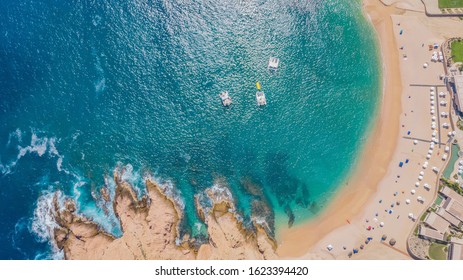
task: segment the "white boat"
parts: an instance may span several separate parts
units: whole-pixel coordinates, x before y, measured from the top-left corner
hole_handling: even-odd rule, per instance
[[[257,105],[260,106],[262,106],[266,105],[266,98],[264,92],[260,91],[257,91],[256,94]]]
[[[229,98],[229,94],[228,91],[225,91],[219,94],[219,95],[222,101],[223,106],[229,107],[232,103],[232,101],[230,97]]]
[[[279,66],[279,59],[275,57],[270,57],[268,65],[268,69],[273,70],[277,70]]]

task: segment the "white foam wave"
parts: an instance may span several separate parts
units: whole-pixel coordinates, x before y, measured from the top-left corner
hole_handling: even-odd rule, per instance
[[[32,222],[30,226],[30,231],[34,233],[39,242],[47,242],[51,245],[52,249],[52,254],[49,256],[52,258],[62,258],[63,254],[57,247],[53,240],[54,240],[54,229],[58,227],[55,218],[56,213],[55,208],[53,204],[55,196],[56,196],[59,208],[59,210],[63,208],[65,197],[60,191],[53,192],[47,191],[41,195],[37,201],[36,207],[34,211]],[[37,256],[42,258],[44,256]]]

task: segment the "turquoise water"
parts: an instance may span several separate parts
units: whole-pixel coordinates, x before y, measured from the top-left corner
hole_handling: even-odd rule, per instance
[[[229,185],[242,216],[248,222],[253,200],[263,200],[271,205],[270,224],[275,219],[277,225],[304,221],[320,212],[350,170],[365,140],[368,127],[374,117],[380,94],[379,65],[373,31],[363,16],[359,1],[208,0],[202,1],[116,1],[0,0],[0,168],[0,259],[60,258],[60,253],[55,251],[49,242],[54,223],[50,216],[50,202],[54,191],[78,200],[79,211],[92,218],[113,234],[120,235],[120,228],[112,213],[105,213],[98,198],[98,189],[105,185],[113,191],[112,171],[119,166],[127,166],[126,178],[143,194],[143,178],[150,176],[173,185],[185,206],[186,221],[183,230],[195,234],[200,223],[193,205],[193,195],[211,186],[218,178]],[[255,81],[260,81],[267,98],[267,107],[257,108],[255,99]],[[266,68],[270,56],[280,57],[281,65],[277,73],[269,73]],[[230,109],[222,107],[218,94],[227,89],[234,103]],[[252,194],[246,186],[249,182],[262,191],[263,195]]]
[[[458,154],[460,150],[460,148],[458,144],[452,144],[451,154],[450,159],[443,173],[443,177],[449,179],[453,179],[449,177],[451,176],[451,175],[454,170],[455,166],[455,162],[458,160],[459,156]]]

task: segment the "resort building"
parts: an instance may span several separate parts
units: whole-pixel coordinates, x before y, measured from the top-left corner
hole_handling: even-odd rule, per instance
[[[463,245],[463,239],[462,239],[455,237],[451,237],[450,242],[451,243],[453,243]]]
[[[456,75],[452,77],[454,81],[453,84],[453,88],[456,106],[459,112],[462,113],[463,113],[463,75]]]
[[[461,204],[463,204],[463,196],[460,195],[453,190],[448,187],[444,187],[440,192],[445,198],[451,198],[457,201]]]
[[[440,233],[444,234],[448,229],[450,225],[451,224],[435,213],[431,211],[424,221],[424,224]]]
[[[461,204],[457,201],[453,199],[449,198],[447,198],[443,206],[444,210],[461,221],[463,221],[463,205]]]
[[[445,242],[444,239],[444,234],[437,231],[433,229],[422,226],[421,225],[419,232],[419,236],[424,239],[426,239],[432,241],[441,242]]]
[[[451,224],[453,226],[459,229],[461,222],[459,219],[452,215],[443,208],[441,208],[435,213],[441,217]]]
[[[454,243],[453,243],[449,245],[448,258],[450,260],[463,260],[463,245]]]

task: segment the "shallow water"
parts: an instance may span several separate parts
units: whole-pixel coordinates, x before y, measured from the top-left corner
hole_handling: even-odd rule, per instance
[[[171,183],[179,192],[185,207],[186,222],[183,230],[197,234],[200,223],[195,211],[192,197],[220,179],[229,185],[243,218],[249,219],[252,199],[264,200],[271,204],[277,224],[286,224],[291,217],[297,223],[314,216],[323,208],[349,171],[362,145],[379,98],[379,66],[373,31],[364,18],[358,1],[209,0],[201,1],[114,1],[0,0],[0,191],[0,259],[61,258],[48,242],[53,225],[49,205],[54,191],[76,198],[80,211],[94,219],[115,235],[122,234],[113,213],[105,214],[100,201],[94,201],[100,187],[106,186],[114,192],[114,183],[111,178],[114,167],[127,165],[126,179],[134,185],[141,197],[144,191],[143,178],[149,176]],[[260,81],[267,98],[267,107],[257,108],[255,99],[255,81]],[[269,73],[266,66],[270,56],[278,56],[282,62],[277,73]],[[229,108],[222,107],[218,93],[228,89],[234,104]],[[261,191],[261,195],[250,194],[249,183]]]

